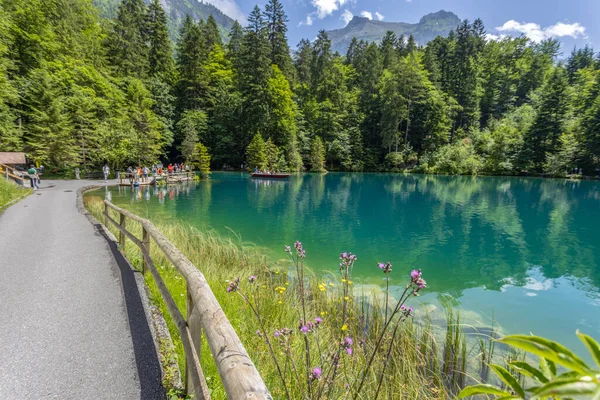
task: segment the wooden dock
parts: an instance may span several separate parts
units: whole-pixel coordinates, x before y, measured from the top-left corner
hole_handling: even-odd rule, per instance
[[[163,181],[168,184],[179,183],[193,180],[195,173],[193,172],[164,173],[160,175],[149,174],[148,177],[141,176],[136,173],[129,173],[125,172],[119,174],[119,186],[151,186],[157,184],[158,181]]]

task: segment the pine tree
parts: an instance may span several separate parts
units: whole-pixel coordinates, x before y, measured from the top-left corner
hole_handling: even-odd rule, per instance
[[[226,47],[228,56],[231,61],[236,70],[239,66],[239,61],[240,53],[244,35],[243,29],[241,25],[235,20],[229,34],[229,41]]]
[[[280,150],[273,142],[270,137],[265,143],[265,150],[267,162],[267,169],[270,171],[274,171],[277,167],[280,157]]]
[[[147,73],[149,64],[148,58],[149,54],[149,48],[147,42],[147,16],[146,7],[143,0],[123,0],[118,9],[117,16],[113,23],[108,39],[108,58],[119,76],[131,76],[139,78],[145,77]]]
[[[248,170],[252,172],[256,167],[260,171],[265,170],[268,166],[268,160],[266,146],[264,141],[260,133],[257,133],[253,138],[246,150],[246,162]]]
[[[266,23],[267,37],[270,47],[270,62],[278,67],[290,82],[293,78],[293,73],[292,62],[290,54],[290,49],[287,40],[287,24],[288,20],[283,8],[281,1],[277,0],[269,0],[265,6],[264,16]]]
[[[222,39],[219,30],[218,26],[214,18],[211,13],[206,22],[201,29],[206,48],[207,55],[211,51],[212,51],[215,45],[222,46]]]
[[[198,110],[186,110],[183,114],[182,118],[178,121],[177,126],[178,131],[183,135],[183,141],[181,147],[181,153],[187,162],[192,160],[192,156],[197,145],[201,138],[203,139],[208,128],[207,121],[207,116],[205,112]]]
[[[198,168],[201,178],[208,178],[211,172],[210,169],[211,156],[210,155],[207,148],[201,143],[197,143],[194,148],[193,154],[192,155],[192,159],[196,168]]]
[[[325,165],[325,148],[322,139],[317,135],[313,140],[311,147],[310,158],[310,164],[312,172],[326,172]]]
[[[395,49],[397,38],[393,31],[387,31],[381,42],[380,48],[380,52],[382,56],[383,66],[384,69],[389,69],[396,64],[397,60],[397,53]]]
[[[537,108],[537,115],[531,128],[526,134],[522,158],[524,166],[530,166],[537,171],[541,171],[547,155],[551,154],[557,150],[560,144],[560,138],[564,130],[565,117],[568,109],[569,101],[567,92],[568,82],[566,74],[561,66],[555,68],[545,85],[541,90],[540,97],[540,103]]]
[[[259,7],[255,6],[248,18],[248,25],[246,29],[240,58],[239,77],[240,90],[242,94],[244,103],[244,112],[243,119],[245,121],[244,132],[258,132],[264,130],[268,117],[268,97],[265,89],[272,72],[269,55],[270,51],[266,33],[266,26]],[[249,136],[240,137],[241,143],[248,143]]]
[[[11,44],[12,38],[9,33],[13,27],[6,12],[0,6],[0,151],[17,151],[21,149],[22,145],[20,133],[15,123],[16,117],[12,107],[18,100],[18,93],[9,78],[9,69],[12,65],[7,56],[9,52],[9,45]]]
[[[65,99],[60,90],[54,77],[49,75],[47,71],[37,69],[30,74],[30,79],[33,84],[25,97],[26,113],[28,122],[25,134],[26,150],[33,160],[47,166],[63,168],[75,167],[79,162],[78,148],[71,133],[72,127],[65,111]]]
[[[174,61],[172,55],[172,48],[167,25],[167,18],[165,12],[160,3],[160,0],[153,0],[148,7],[147,20],[147,34],[149,45],[149,54],[148,58],[149,70],[149,75],[153,77],[158,77],[167,82],[172,82],[174,71]]]
[[[311,80],[312,55],[312,47],[310,41],[303,39],[298,45],[295,54],[295,67],[298,80],[301,84],[310,84]]]
[[[204,63],[206,60],[202,45],[202,35],[200,26],[194,23],[190,16],[187,16],[181,29],[180,40],[178,44],[177,61],[177,68],[179,80],[177,85],[178,101],[180,110],[201,108],[206,90],[206,76],[204,68]]]

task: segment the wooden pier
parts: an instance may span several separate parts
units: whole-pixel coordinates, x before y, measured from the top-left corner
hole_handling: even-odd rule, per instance
[[[119,174],[119,186],[149,186],[157,184],[158,181],[163,181],[170,184],[194,180],[195,172],[185,172],[156,174],[148,174],[148,177],[141,176],[136,173],[123,172]]]

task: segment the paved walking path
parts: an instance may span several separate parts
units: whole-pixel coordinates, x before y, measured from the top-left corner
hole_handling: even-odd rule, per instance
[[[161,376],[153,341],[136,285],[134,275],[108,242],[76,207],[76,193],[79,188],[99,181],[44,181],[39,190],[0,214],[0,399],[153,399],[164,398],[160,384]]]

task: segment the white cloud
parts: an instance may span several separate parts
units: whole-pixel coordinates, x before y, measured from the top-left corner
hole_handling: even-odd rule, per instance
[[[502,34],[497,35],[489,33],[486,33],[485,38],[489,41],[499,41],[505,38],[508,35]]]
[[[512,20],[506,22],[503,26],[497,27],[496,30],[500,32],[513,33],[521,33],[530,39],[535,42],[540,42],[545,39],[556,37],[563,37],[568,36],[574,38],[586,38],[585,30],[587,29],[578,23],[568,24],[560,22],[554,25],[543,28],[538,24],[534,23],[522,23]]]
[[[378,12],[375,12],[375,16],[377,20],[381,21],[384,20],[385,16]]]
[[[216,7],[228,16],[238,21],[243,25],[246,23],[246,18],[244,14],[240,8],[237,4],[235,0],[202,0],[206,3],[211,4]]]
[[[311,0],[312,5],[316,8],[315,15],[320,19],[322,19],[336,11],[342,7],[348,0]]]
[[[369,19],[370,20],[374,19],[373,18],[372,13],[368,11],[362,11],[361,14],[361,16]]]
[[[345,25],[347,25],[352,19],[354,15],[352,15],[354,14],[347,9],[345,9],[340,18],[340,19],[344,21]]]
[[[299,26],[310,26],[313,24],[313,20],[311,14],[310,14],[306,16],[305,20],[301,21],[299,24]]]

